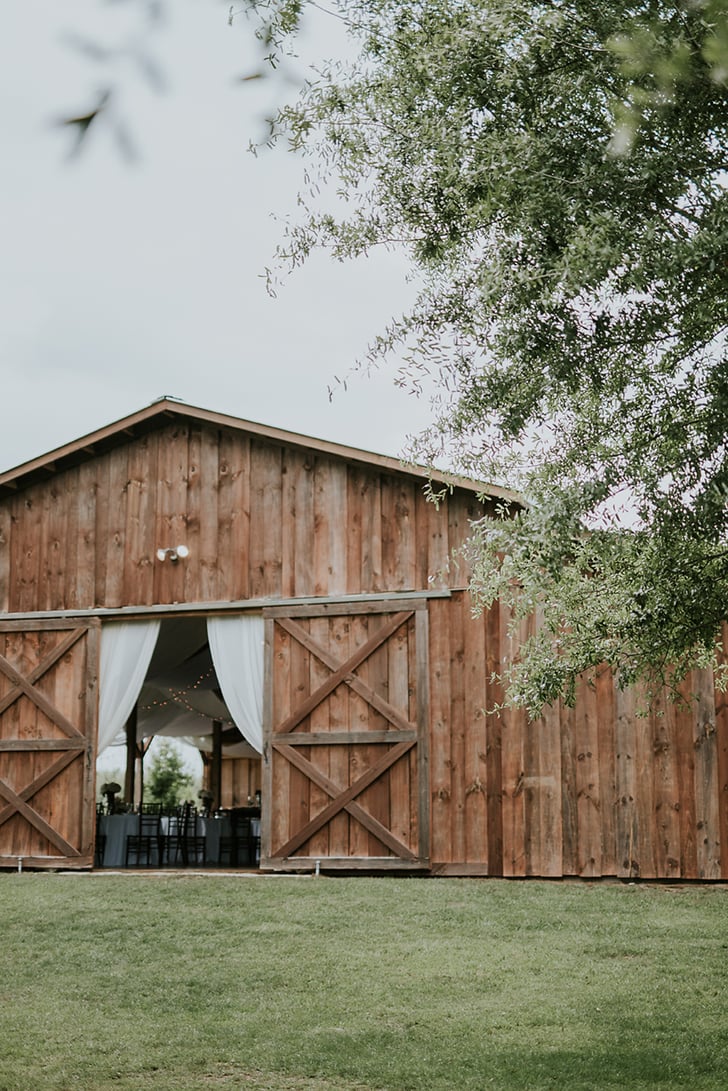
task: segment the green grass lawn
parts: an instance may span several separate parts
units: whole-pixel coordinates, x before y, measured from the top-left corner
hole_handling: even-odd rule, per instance
[[[315,1089],[354,1091],[358,1089],[728,1088],[728,893],[727,889],[463,880],[280,877],[0,874],[0,1091],[40,1091],[76,1088],[167,1091]]]

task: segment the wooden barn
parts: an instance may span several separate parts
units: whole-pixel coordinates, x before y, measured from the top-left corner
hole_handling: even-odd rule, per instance
[[[495,488],[482,503],[477,485],[459,480],[438,508],[426,500],[424,475],[388,458],[164,400],[0,476],[0,866],[91,868],[94,860],[96,751],[124,730],[136,739],[162,729],[169,710],[164,691],[187,694],[190,735],[212,720],[223,767],[216,785],[232,801],[261,789],[261,867],[272,869],[410,870],[428,874],[716,879],[728,877],[728,719],[708,673],[694,676],[686,688],[697,697],[686,707],[667,704],[648,717],[638,716],[634,694],[618,692],[607,674],[581,688],[575,710],[555,708],[534,724],[519,713],[484,714],[501,696],[491,675],[512,651],[500,610],[473,618],[467,591],[468,573],[455,556],[472,522],[509,497]]]

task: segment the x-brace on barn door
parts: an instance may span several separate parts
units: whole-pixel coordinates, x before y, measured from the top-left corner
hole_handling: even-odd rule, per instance
[[[428,680],[427,601],[394,602],[383,600],[354,606],[348,603],[272,608],[266,611],[266,701],[264,751],[264,806],[261,867],[310,868],[319,860],[324,867],[377,869],[423,869],[429,865],[429,798],[427,768]]]
[[[25,867],[90,867],[92,863],[95,823],[94,799],[98,693],[99,621],[93,618],[37,621],[0,621],[0,866],[15,866],[20,860]]]

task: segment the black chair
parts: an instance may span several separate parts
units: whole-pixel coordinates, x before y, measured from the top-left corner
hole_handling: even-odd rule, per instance
[[[182,808],[178,809],[177,815],[169,819],[169,831],[167,841],[167,859],[170,865],[178,867],[199,866],[204,866],[206,862],[206,838],[198,832],[198,814],[196,808],[186,803]]]
[[[232,811],[230,815],[231,829],[231,835],[220,837],[219,860],[221,865],[225,863],[227,859],[231,867],[255,865],[257,859],[256,846],[257,839],[253,837],[251,829],[251,819]]]
[[[138,830],[136,834],[127,835],[126,842],[125,865],[129,867],[131,858],[135,858],[136,866],[161,866],[163,859],[163,838],[161,824],[161,804],[142,804],[137,815],[138,821]]]
[[[102,867],[103,861],[106,844],[106,834],[101,833],[101,819],[105,813],[105,808],[103,803],[97,803],[96,812],[95,834],[94,867]]]

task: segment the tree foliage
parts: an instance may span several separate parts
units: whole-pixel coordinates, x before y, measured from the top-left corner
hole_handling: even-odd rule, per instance
[[[425,375],[438,389],[435,425],[415,444],[414,456],[436,462],[445,456],[461,472],[521,489],[529,506],[477,526],[470,547],[475,601],[483,607],[500,597],[518,618],[538,605],[543,623],[509,678],[511,698],[534,710],[572,690],[578,673],[607,661],[623,681],[677,682],[693,662],[710,662],[728,603],[728,352],[728,203],[725,190],[728,137],[728,3],[724,0],[603,0],[338,0],[334,9],[358,44],[354,63],[333,62],[314,74],[296,103],[278,112],[270,140],[286,139],[308,157],[308,190],[301,195],[304,216],[289,225],[279,264],[292,269],[320,246],[342,260],[384,245],[406,249],[421,287],[414,308],[393,320],[369,352],[373,361],[395,352],[405,363],[401,380],[416,385]],[[272,60],[287,48],[307,3],[256,3],[264,19],[263,37]],[[315,199],[322,181],[334,179],[340,204]]]
[[[164,808],[173,808],[182,802],[192,786],[192,776],[185,771],[184,763],[177,749],[170,742],[162,741],[152,761],[145,786],[145,794],[154,802],[161,803]]]

